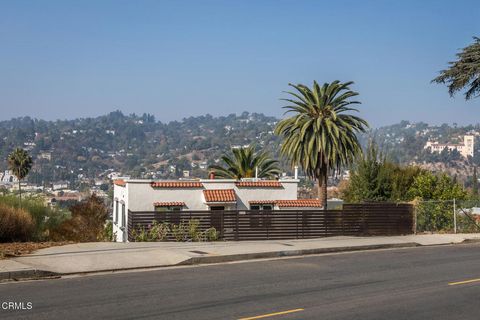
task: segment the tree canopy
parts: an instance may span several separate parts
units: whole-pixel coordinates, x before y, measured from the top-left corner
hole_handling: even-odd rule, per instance
[[[466,88],[465,99],[468,100],[472,98],[477,97],[480,92],[480,38],[474,37],[474,42],[470,45],[462,49],[457,55],[458,60],[449,62],[449,68],[441,71],[439,76],[431,81],[437,83],[447,84],[449,93],[452,97],[457,92]]]
[[[353,82],[342,83],[337,80],[330,83],[324,83],[321,87],[315,80],[312,89],[300,83],[296,85],[290,84],[296,92],[287,92],[292,98],[282,99],[288,103],[286,113],[294,113],[291,117],[282,120],[276,125],[275,133],[283,138],[280,150],[283,155],[289,159],[292,166],[300,165],[307,175],[317,180],[319,188],[319,198],[322,205],[326,208],[328,174],[334,170],[339,170],[343,166],[347,166],[362,150],[356,133],[364,132],[369,124],[361,118],[350,113],[359,111],[351,106],[361,103],[350,99],[359,94],[349,89]]]
[[[226,166],[213,165],[208,168],[218,177],[223,178],[239,179],[246,178],[252,178],[256,176],[259,178],[272,178],[279,175],[281,172],[278,166],[278,161],[271,159],[268,153],[264,152],[255,152],[255,147],[252,145],[248,147],[232,148],[231,150],[231,154],[227,154],[221,157],[222,160]]]

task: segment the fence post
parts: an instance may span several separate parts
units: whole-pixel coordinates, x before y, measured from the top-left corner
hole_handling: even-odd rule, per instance
[[[453,210],[454,226],[454,232],[456,235],[457,231],[457,225],[456,208],[456,200],[454,197],[453,202]]]

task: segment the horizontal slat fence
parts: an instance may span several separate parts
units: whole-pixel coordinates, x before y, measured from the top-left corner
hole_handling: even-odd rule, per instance
[[[214,226],[220,234],[221,239],[231,241],[252,240],[287,239],[302,239],[337,236],[405,235],[413,233],[413,206],[409,204],[381,203],[368,203],[366,204],[346,204],[339,210],[289,210],[267,211],[246,210],[224,211],[189,211],[167,212],[129,212],[128,218],[129,236],[129,241],[134,241],[131,232],[134,228],[149,228],[153,221],[164,222],[176,224],[182,223],[186,224],[191,218],[200,221],[200,230],[205,230]]]

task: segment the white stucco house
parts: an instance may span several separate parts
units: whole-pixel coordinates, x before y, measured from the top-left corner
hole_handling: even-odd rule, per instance
[[[189,180],[162,181],[127,179],[114,180],[113,219],[114,224],[113,229],[117,236],[116,241],[126,241],[128,233],[128,215],[143,211],[181,211],[214,210],[274,210],[297,209],[320,209],[320,203],[318,199],[297,199],[298,179],[262,180],[239,180],[221,179]]]

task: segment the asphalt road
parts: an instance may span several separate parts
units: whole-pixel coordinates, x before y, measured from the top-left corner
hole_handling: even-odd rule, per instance
[[[0,319],[233,319],[437,319],[480,319],[480,244],[462,245],[430,247],[361,252],[274,260],[168,269],[151,271],[89,276],[61,279],[0,284],[0,302],[17,302],[32,303],[32,310],[12,311],[0,310]]]

